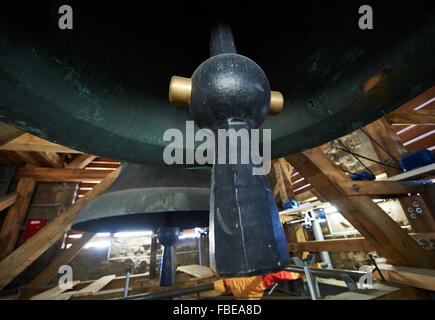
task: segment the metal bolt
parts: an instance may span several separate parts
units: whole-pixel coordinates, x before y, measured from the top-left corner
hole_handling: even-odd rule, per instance
[[[418,207],[415,209],[416,213],[423,213],[423,212],[422,208]]]
[[[419,202],[415,201],[414,203],[413,201],[413,206],[415,207],[419,207],[420,206]]]
[[[356,184],[353,184],[352,187],[353,190],[357,192],[360,190],[360,186]]]
[[[424,248],[425,247],[425,243],[424,239],[417,239],[418,243],[420,246],[420,247]]]
[[[414,213],[413,213],[409,215],[411,217],[409,218],[416,219],[417,215]]]
[[[410,207],[408,207],[407,210],[409,213],[413,213],[414,212],[414,208]]]

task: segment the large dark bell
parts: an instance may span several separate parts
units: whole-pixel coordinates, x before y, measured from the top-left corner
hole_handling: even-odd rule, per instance
[[[101,196],[87,204],[73,223],[72,229],[90,232],[112,232],[142,230],[149,230],[156,231],[161,227],[177,227],[182,230],[197,227],[208,227],[209,213],[209,203],[211,174],[209,170],[193,170],[169,168],[162,168],[125,163],[118,177],[111,187]]]
[[[429,1],[397,5],[387,1],[373,1],[374,27],[371,31],[358,28],[358,7],[370,1],[338,1],[333,5],[328,1],[293,1],[290,8],[282,1],[268,1],[266,5],[248,5],[242,1],[220,1],[213,6],[207,1],[173,1],[170,6],[166,1],[153,1],[152,9],[137,0],[125,0],[121,2],[98,1],[25,1],[3,1],[0,13],[0,119],[33,134],[80,151],[121,161],[158,165],[162,164],[162,153],[167,144],[161,139],[168,127],[185,131],[185,121],[190,120],[188,112],[170,106],[168,99],[168,83],[172,75],[189,76],[208,55],[211,27],[221,20],[228,22],[233,30],[238,52],[259,64],[271,81],[271,89],[283,93],[285,104],[280,116],[266,118],[261,128],[272,128],[272,159],[287,156],[325,143],[349,133],[381,117],[434,85],[435,27],[434,10]],[[73,2],[74,30],[58,29],[59,5]]]
[[[73,223],[72,228],[78,230],[90,232],[117,232],[122,231],[145,230],[159,231],[158,236],[159,242],[164,246],[160,276],[160,286],[168,286],[174,284],[175,278],[174,251],[173,247],[177,240],[181,229],[188,229],[196,227],[208,227],[209,222],[210,170],[194,170],[167,168],[159,168],[125,163],[118,177],[111,187],[102,195],[85,206]]]

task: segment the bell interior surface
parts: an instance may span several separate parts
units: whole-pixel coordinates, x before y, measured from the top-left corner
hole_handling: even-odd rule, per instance
[[[172,168],[164,168],[142,165],[125,163],[118,177],[109,189],[102,195],[86,205],[72,224],[72,229],[89,232],[111,232],[148,230],[156,232],[162,227],[177,227],[181,230],[197,227],[209,227],[209,207],[211,171],[207,169],[197,169],[193,170]]]

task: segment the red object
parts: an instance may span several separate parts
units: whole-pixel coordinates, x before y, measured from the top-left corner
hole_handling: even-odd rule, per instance
[[[291,280],[295,280],[301,278],[300,274],[287,271],[282,271],[278,272],[265,275],[263,275],[263,282],[266,288],[267,288],[273,283],[286,281]]]
[[[25,230],[23,236],[22,236],[20,244],[22,244],[42,229],[47,223],[47,219],[29,219],[27,222]],[[29,266],[34,266],[34,261],[33,263]]]

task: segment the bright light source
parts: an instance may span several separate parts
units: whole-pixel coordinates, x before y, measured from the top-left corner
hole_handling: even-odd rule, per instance
[[[96,242],[87,243],[84,248],[86,249],[91,248],[106,248],[110,246],[111,242],[112,241],[94,241]]]
[[[324,211],[327,215],[329,213],[334,213],[338,211],[336,207],[335,206],[331,206],[329,207],[324,209]]]
[[[386,201],[385,199],[372,199],[372,201],[376,203]]]
[[[119,232],[114,234],[114,237],[120,238],[121,237],[127,237],[144,236],[149,236],[153,234],[153,232],[151,231],[137,231],[133,232]]]
[[[67,237],[70,238],[77,239],[82,237],[84,235],[82,234],[72,234]]]
[[[66,245],[66,249],[68,249],[73,245],[70,243]]]
[[[97,233],[96,236],[99,237],[106,237],[111,235],[111,233],[107,232],[103,232],[101,233]]]
[[[194,238],[198,238],[198,234],[197,233],[193,233],[183,234],[183,233],[177,238],[180,239]]]

